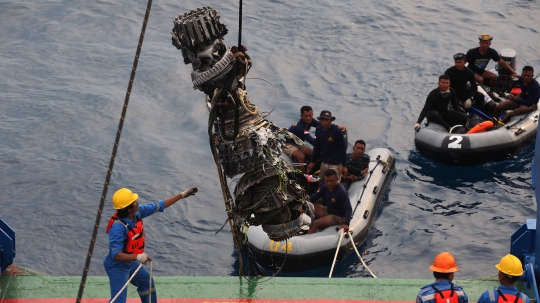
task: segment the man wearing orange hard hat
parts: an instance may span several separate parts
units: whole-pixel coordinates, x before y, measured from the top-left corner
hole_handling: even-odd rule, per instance
[[[499,270],[498,277],[500,283],[499,287],[485,291],[479,298],[478,303],[530,303],[530,300],[527,295],[519,292],[515,285],[515,284],[523,273],[522,263],[518,258],[510,254],[506,254],[495,267]]]
[[[139,205],[138,202],[139,195],[126,188],[121,188],[115,192],[112,198],[113,207],[117,210],[114,215],[110,218],[106,231],[109,235],[109,252],[103,262],[106,271],[110,281],[111,300],[118,295],[115,302],[125,303],[127,298],[127,287],[120,291],[128,281],[130,276],[134,275],[131,284],[137,286],[137,290],[141,299],[142,303],[150,303],[149,298],[151,293],[151,302],[156,303],[157,299],[153,278],[151,290],[150,287],[150,275],[148,271],[145,267],[139,267],[139,262],[145,264],[152,259],[145,252],[145,237],[142,219],[158,212],[163,212],[165,208],[169,207],[179,200],[195,194],[199,189],[193,188],[188,189],[183,192],[172,197],[149,204]]]
[[[422,287],[417,297],[416,303],[468,303],[468,298],[461,286],[453,283],[454,273],[459,269],[456,264],[454,257],[448,252],[442,252],[435,258],[433,264],[428,268],[433,271],[435,282]]]

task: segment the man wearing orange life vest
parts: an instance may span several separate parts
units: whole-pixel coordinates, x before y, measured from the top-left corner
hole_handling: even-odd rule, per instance
[[[442,252],[435,258],[433,264],[428,268],[432,270],[436,281],[421,288],[416,301],[418,303],[468,303],[468,298],[463,289],[458,285],[453,283],[454,273],[459,269],[456,264],[454,257],[448,252]]]
[[[195,194],[199,190],[196,188],[191,188],[175,196],[149,204],[139,205],[137,201],[138,195],[127,188],[123,188],[116,191],[112,198],[113,206],[117,211],[110,219],[106,231],[109,235],[109,252],[104,261],[104,266],[110,281],[111,299],[115,297],[138,267],[140,263],[146,264],[151,259],[144,251],[145,237],[142,219],[158,212],[163,212],[165,208],[169,207],[179,200]],[[148,270],[142,266],[130,283],[136,286],[142,303],[149,303],[148,298],[150,294],[149,286],[150,276]],[[127,298],[127,289],[126,287],[114,302],[125,303]],[[157,298],[153,279],[152,282],[152,294],[151,299],[152,303],[157,303]]]
[[[518,258],[510,254],[506,254],[495,267],[499,270],[498,275],[500,285],[498,288],[485,291],[479,298],[478,303],[530,303],[530,300],[527,295],[520,293],[514,285],[518,281],[520,276],[523,274],[522,263]]]

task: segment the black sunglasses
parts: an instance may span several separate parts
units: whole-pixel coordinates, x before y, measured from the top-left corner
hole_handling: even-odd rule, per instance
[[[461,53],[456,53],[458,54],[453,55],[453,59],[456,60],[464,60],[465,58],[465,54]]]

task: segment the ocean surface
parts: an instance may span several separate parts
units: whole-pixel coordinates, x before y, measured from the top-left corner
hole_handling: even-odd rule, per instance
[[[440,251],[451,251],[459,265],[458,280],[494,274],[497,261],[509,251],[510,236],[528,218],[535,218],[536,204],[530,184],[534,145],[506,161],[471,167],[448,167],[419,155],[414,146],[414,125],[428,92],[436,87],[438,76],[453,64],[452,54],[478,46],[477,36],[486,31],[494,37],[492,48],[515,48],[520,66],[529,65],[540,71],[540,3],[536,1],[460,1],[410,0],[364,1],[309,0],[275,1],[243,1],[242,43],[248,46],[254,65],[248,77],[265,79],[277,87],[280,98],[268,83],[253,78],[247,82],[250,99],[263,111],[272,111],[268,119],[285,128],[298,119],[300,106],[311,105],[317,114],[325,108],[337,116],[336,123],[348,127],[351,140],[364,139],[368,148],[386,147],[396,156],[396,171],[362,251],[366,251],[364,259],[378,278],[430,278],[428,267]],[[107,0],[88,1],[76,0],[0,0],[0,215],[16,232],[17,254],[15,264],[54,275],[82,275],[146,7],[147,1]],[[139,194],[141,204],[169,197],[197,185],[197,194],[146,220],[147,251],[154,259],[154,275],[223,276],[238,274],[237,258],[229,227],[215,234],[226,219],[221,191],[207,138],[207,116],[203,93],[192,89],[189,66],[184,65],[181,53],[172,45],[170,34],[175,16],[207,4],[218,10],[229,30],[225,43],[230,47],[238,43],[238,1],[184,1],[156,0],[153,4],[90,269],[90,275],[105,275],[102,262],[107,252],[108,239],[104,229],[112,212],[111,197],[116,189],[127,186]],[[334,277],[365,277],[370,276],[354,254],[336,266]],[[329,267],[293,275],[327,277]]]

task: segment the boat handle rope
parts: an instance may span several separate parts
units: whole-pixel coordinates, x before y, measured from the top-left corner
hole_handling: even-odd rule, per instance
[[[344,233],[343,229],[340,229],[340,236],[336,250],[334,258],[332,264],[331,269],[329,274],[329,278],[333,277],[332,276],[333,271],[335,264],[339,251],[343,237],[345,233]],[[354,245],[354,240],[353,242],[353,247]]]
[[[354,241],[354,239],[351,234],[350,231],[348,231],[349,237],[352,239],[353,245],[352,245],[356,253],[364,267],[371,275],[374,278],[378,278],[373,273],[368,267],[361,256],[356,247],[356,245]]]
[[[113,303],[119,296],[122,292],[128,285],[130,282],[141,268],[143,264],[144,263],[140,263],[136,270],[134,272],[124,285],[115,296],[109,303]],[[152,288],[152,262],[153,261],[149,260],[150,264],[150,271],[149,286],[149,297],[148,302],[151,302]]]
[[[361,202],[361,200],[365,191],[367,187],[367,185],[371,178],[375,169],[379,164],[379,163],[383,163],[385,166],[386,167],[387,165],[385,161],[379,159],[382,156],[378,155],[375,161],[377,162],[375,166],[372,170],[369,171],[369,176],[366,182],[363,186],[363,189],[359,199],[358,200],[354,210],[353,211],[351,215],[352,217],[356,211],[358,206]],[[384,171],[384,168],[383,169]]]
[[[506,125],[505,128],[508,129],[512,129],[514,125],[515,125],[520,122],[524,120],[531,112],[527,112],[525,116],[522,117],[517,121],[511,125]]]
[[[76,303],[80,303],[81,301],[89,268],[98,231],[108,187],[112,173],[115,159],[126,114],[132,87],[134,80],[143,42],[152,3],[152,0],[148,0],[146,11],[137,48],[128,85],[123,108],[111,156],[106,178],[103,189],[92,236],[86,260],[76,301]]]

